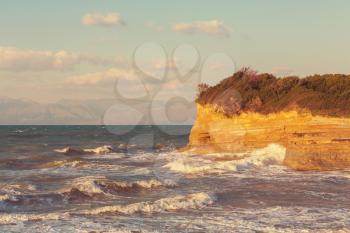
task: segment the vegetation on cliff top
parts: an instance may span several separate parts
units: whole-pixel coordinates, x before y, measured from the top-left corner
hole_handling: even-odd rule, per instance
[[[271,74],[260,74],[248,68],[243,68],[231,76],[223,80],[218,84],[211,87],[206,84],[200,84],[198,96],[196,102],[202,105],[210,104],[215,106],[218,110],[230,116],[244,112],[259,112],[264,114],[294,109],[305,109],[316,115],[346,117],[350,117],[350,75],[333,74],[321,75],[315,75],[302,78],[293,76],[282,78],[278,78]]]

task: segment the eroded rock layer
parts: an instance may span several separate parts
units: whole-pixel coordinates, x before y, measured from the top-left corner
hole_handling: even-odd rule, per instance
[[[234,116],[228,116],[217,111],[215,107],[208,105],[204,106],[197,104],[197,118],[190,135],[189,144],[187,148],[198,153],[228,152],[232,151],[237,152],[242,152],[265,147],[272,143],[282,144],[286,149],[286,154],[284,164],[289,167],[298,170],[332,170],[350,167],[350,119],[346,118],[315,116],[307,112],[301,112],[296,110],[276,113],[265,114],[250,112]]]
[[[190,139],[187,148],[198,153],[227,152],[243,152],[265,147],[270,143],[281,144],[286,148],[285,165],[296,170],[332,170],[350,168],[350,76],[335,74],[310,76],[302,79],[295,77],[277,78],[270,74],[260,74],[250,69],[244,68],[230,77],[223,80],[218,84],[211,87],[205,84],[199,85],[199,94],[197,100],[197,118],[190,135]]]

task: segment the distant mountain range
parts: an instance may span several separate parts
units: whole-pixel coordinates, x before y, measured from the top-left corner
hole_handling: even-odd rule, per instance
[[[30,100],[18,99],[13,99],[5,97],[0,97],[0,124],[5,125],[11,124],[20,125],[24,125],[39,124],[43,125],[47,124],[51,125],[70,124],[89,124],[87,125],[96,124],[101,124],[105,111],[117,101],[113,99],[87,100],[82,101],[76,100],[62,100],[58,102],[50,104],[41,104]]]
[[[174,124],[188,124],[188,122],[176,122],[176,120],[189,117],[194,120],[195,116],[195,111],[194,104],[187,109],[180,108],[175,104],[170,106],[170,111],[166,103],[162,101],[143,102],[134,104],[130,103],[124,104],[116,99],[79,100],[61,100],[54,103],[44,104],[25,99],[14,99],[6,97],[0,97],[0,125],[96,125],[107,124],[112,125],[157,124],[161,125]],[[174,123],[171,121],[175,119]],[[170,121],[168,118],[170,116]]]

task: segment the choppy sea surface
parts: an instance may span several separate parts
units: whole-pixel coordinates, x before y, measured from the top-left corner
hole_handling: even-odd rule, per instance
[[[123,126],[106,127],[100,126],[0,126],[0,232],[197,232],[350,232],[350,171],[324,172],[296,172],[282,166],[285,151],[283,147],[274,144],[262,149],[243,154],[224,154],[200,155],[177,152],[176,148],[186,145],[191,126],[139,126],[127,129]]]

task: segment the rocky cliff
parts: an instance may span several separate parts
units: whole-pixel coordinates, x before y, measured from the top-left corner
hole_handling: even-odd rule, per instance
[[[350,167],[350,77],[343,75],[334,75],[312,76],[301,79],[295,77],[277,78],[269,74],[258,74],[248,69],[243,69],[212,88],[202,83],[197,101],[197,116],[196,121],[191,131],[189,143],[187,148],[198,153],[225,152],[229,151],[236,152],[242,152],[265,147],[269,144],[274,143],[280,144],[287,148],[284,164],[291,168],[298,170],[332,170]]]

